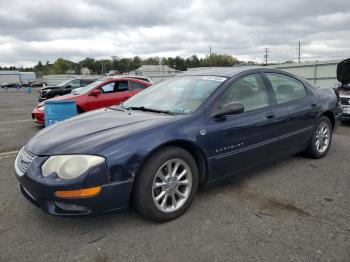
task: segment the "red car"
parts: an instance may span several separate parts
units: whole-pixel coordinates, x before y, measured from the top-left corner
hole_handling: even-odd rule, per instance
[[[84,87],[73,90],[72,93],[50,99],[51,100],[75,100],[76,102],[78,113],[81,113],[101,108],[120,104],[140,91],[153,84],[148,82],[137,79],[129,78],[115,78],[113,79],[103,80],[94,82]],[[32,113],[32,117],[35,123],[41,124],[45,124],[44,102],[40,102]]]

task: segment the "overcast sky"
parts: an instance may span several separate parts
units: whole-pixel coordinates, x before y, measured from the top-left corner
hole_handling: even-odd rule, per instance
[[[121,58],[138,55],[142,57],[157,56],[174,56],[179,55],[185,57],[195,54],[202,56],[208,54],[210,45],[214,52],[231,54],[242,60],[262,61],[265,47],[270,48],[269,61],[276,61],[297,59],[297,41],[301,41],[301,53],[303,59],[320,60],[350,57],[350,0],[285,0],[281,1],[247,0],[174,0],[170,1],[160,0],[58,0],[0,0],[0,65],[32,66],[39,60],[52,62],[59,57],[77,61],[87,57],[100,58],[110,58],[113,54]]]

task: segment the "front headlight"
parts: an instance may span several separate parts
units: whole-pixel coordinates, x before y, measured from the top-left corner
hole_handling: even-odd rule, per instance
[[[56,173],[60,178],[65,179],[73,179],[81,175],[89,169],[104,162],[105,160],[103,157],[90,155],[60,155],[56,156],[52,156],[48,158],[42,166],[42,172],[43,176],[48,176],[54,173]]]

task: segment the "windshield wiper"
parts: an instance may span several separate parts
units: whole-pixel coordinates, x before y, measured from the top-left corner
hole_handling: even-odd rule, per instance
[[[145,106],[142,106],[138,107],[123,107],[126,109],[137,110],[151,112],[158,113],[162,113],[170,115],[174,115],[176,114],[172,112],[167,110],[161,110],[149,108],[143,107]]]

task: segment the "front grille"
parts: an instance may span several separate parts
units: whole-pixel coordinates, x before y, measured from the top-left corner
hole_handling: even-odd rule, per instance
[[[340,97],[340,101],[342,105],[350,105],[350,98],[348,98]]]
[[[15,161],[15,169],[16,173],[20,176],[23,176],[32,162],[36,156],[32,153],[24,148],[22,148],[18,154]]]

